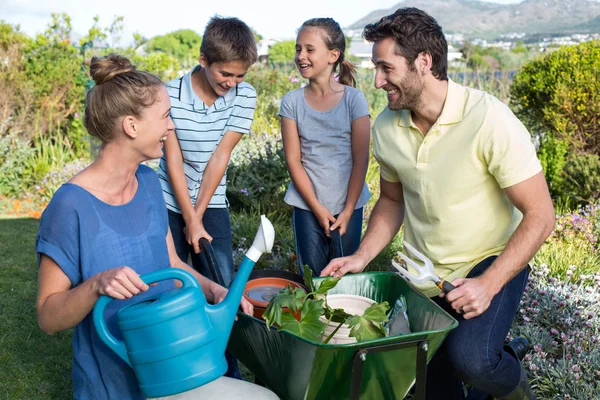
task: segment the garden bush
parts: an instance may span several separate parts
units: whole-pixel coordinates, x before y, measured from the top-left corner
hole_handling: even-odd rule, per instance
[[[289,177],[285,163],[285,158],[281,142],[278,137],[274,136],[252,134],[242,139],[233,152],[228,170],[227,198],[230,202],[231,210],[235,212],[241,211],[271,214],[285,214],[290,211],[290,207],[284,203],[283,198],[289,182]]]
[[[565,165],[563,174],[564,178],[563,182],[563,196],[568,197],[578,203],[590,203],[600,198],[600,159],[598,155],[594,154],[586,154],[582,155],[572,155]]]
[[[13,134],[2,137],[0,137],[0,195],[16,198],[21,198],[24,192],[33,182],[33,172],[28,165],[27,160],[34,155],[35,151],[26,140],[20,138]]]
[[[551,277],[553,265],[542,264],[534,268],[533,273],[529,280],[520,308],[508,339],[521,335],[526,337],[533,346],[533,351],[526,355],[524,361],[532,386],[540,399],[600,399],[600,348],[598,344],[600,336],[600,323],[598,317],[600,310],[600,273],[577,277],[577,283],[572,279],[576,276],[572,273],[561,279]]]
[[[554,278],[565,279],[569,276],[571,280],[578,282],[580,276],[585,276],[600,271],[600,205],[589,205],[574,212],[568,212],[558,216],[555,229],[537,253],[534,260],[536,265],[551,265],[550,276]]]
[[[600,75],[600,39],[573,46],[564,46],[548,55],[531,61],[524,65],[514,78],[511,87],[511,104],[516,114],[528,127],[539,143],[539,153],[553,197],[563,202],[575,200],[575,204],[581,204],[596,198],[600,188],[598,173],[598,163],[593,164],[594,159],[581,155],[590,154],[600,155]],[[563,166],[569,169],[563,171]]]
[[[545,133],[555,136],[559,139],[567,139],[576,150],[593,154],[600,154],[600,126],[597,122],[600,118],[600,39],[573,46],[564,46],[546,56],[534,60],[524,65],[514,78],[511,88],[511,102],[517,114],[535,134]]]

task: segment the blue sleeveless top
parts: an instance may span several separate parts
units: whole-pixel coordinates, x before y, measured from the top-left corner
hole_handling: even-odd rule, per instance
[[[156,174],[150,167],[140,165],[136,173],[139,188],[132,200],[124,205],[113,206],[103,202],[84,189],[74,184],[64,184],[56,193],[42,215],[36,246],[39,261],[41,254],[45,254],[54,260],[68,277],[74,287],[100,272],[122,266],[129,266],[140,275],[170,266],[166,240],[168,229],[168,218],[160,184]],[[91,311],[73,330],[73,369],[72,374],[75,398],[80,400],[93,399],[144,399],[140,392],[133,370],[102,342],[96,332]],[[174,281],[163,281],[146,292],[127,300],[113,300],[106,309],[105,316],[110,332],[119,339],[123,338],[116,323],[116,311],[131,302],[136,302],[156,293],[174,288]]]

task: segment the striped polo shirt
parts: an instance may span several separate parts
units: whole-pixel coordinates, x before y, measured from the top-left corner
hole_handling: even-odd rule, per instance
[[[174,79],[166,84],[171,103],[171,116],[176,128],[176,133],[182,152],[184,170],[191,202],[195,206],[204,170],[209,160],[226,132],[232,131],[244,134],[249,133],[253,118],[256,105],[256,91],[250,84],[243,82],[233,88],[224,96],[219,96],[211,107],[207,107],[192,88],[191,74],[201,66],[198,66],[180,78]],[[165,201],[168,209],[177,213],[181,212],[168,179],[165,155],[162,156],[157,173],[160,180]],[[225,174],[210,201],[207,208],[225,208],[229,206],[226,197],[226,174]]]

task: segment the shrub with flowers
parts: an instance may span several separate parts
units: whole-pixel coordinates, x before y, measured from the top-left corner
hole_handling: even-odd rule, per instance
[[[47,173],[40,183],[35,187],[41,199],[48,201],[50,200],[58,188],[90,164],[90,160],[78,159],[64,166],[64,168],[54,169]]]
[[[579,276],[593,274],[600,269],[600,205],[590,205],[573,212],[568,212],[558,216],[555,230],[535,257],[535,265],[545,264],[551,266],[550,275],[557,278],[565,279],[569,270],[572,275],[570,279],[578,282]]]
[[[510,333],[509,340],[518,335],[526,336],[533,346],[533,351],[527,354],[524,360],[524,366],[529,372],[529,378],[537,394],[539,399],[600,399],[600,324],[598,316],[600,312],[600,271],[593,274],[575,277],[572,269],[567,270],[565,279],[551,277],[552,268],[543,264],[534,269],[526,288],[518,313]]]
[[[258,214],[262,213],[274,214],[289,213],[290,208],[282,201],[289,181],[289,177],[285,163],[285,159],[281,142],[276,136],[253,134],[242,139],[233,152],[228,170],[227,198],[230,202],[232,212],[246,211]]]

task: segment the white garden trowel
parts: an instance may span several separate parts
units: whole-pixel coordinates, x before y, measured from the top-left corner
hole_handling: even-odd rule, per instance
[[[432,261],[418,251],[405,241],[403,241],[404,247],[417,258],[425,264],[421,265],[400,252],[397,254],[406,262],[408,270],[401,265],[393,261],[392,264],[404,278],[413,283],[425,283],[432,280],[445,294],[456,288],[451,283],[439,277],[435,272]],[[411,273],[409,269],[415,270],[416,274]]]

